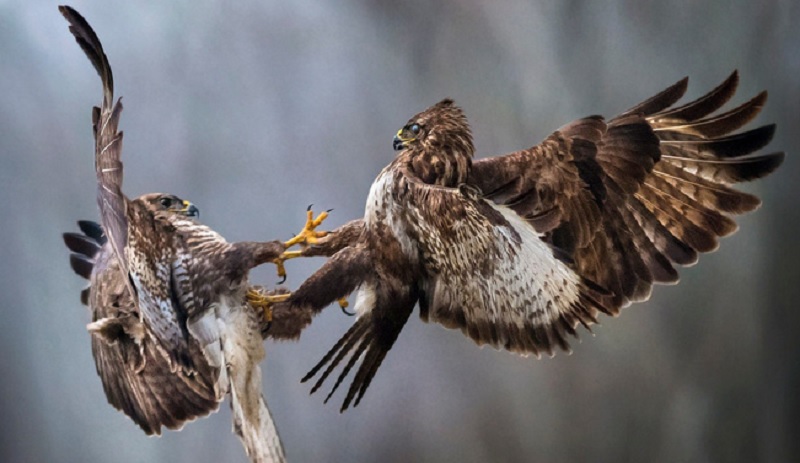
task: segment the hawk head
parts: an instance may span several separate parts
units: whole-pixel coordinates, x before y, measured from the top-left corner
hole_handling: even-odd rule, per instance
[[[147,208],[153,212],[161,212],[165,211],[189,217],[199,217],[199,209],[190,202],[182,199],[174,195],[159,193],[150,193],[138,197],[137,200],[143,203]]]
[[[449,187],[454,187],[466,181],[471,165],[474,149],[470,127],[462,110],[450,99],[445,99],[412,117],[404,127],[399,130],[394,138],[393,146],[415,174],[425,183],[436,184]]]
[[[424,150],[440,150],[445,149],[459,152],[471,158],[474,153],[474,149],[471,132],[467,119],[462,109],[456,105],[452,99],[445,99],[412,117],[397,133],[393,141],[393,146],[396,151],[407,149]]]

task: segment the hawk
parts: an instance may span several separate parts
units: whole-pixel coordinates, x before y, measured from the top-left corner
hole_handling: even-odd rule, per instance
[[[554,355],[556,348],[569,351],[568,341],[580,325],[588,329],[603,314],[616,316],[623,306],[649,299],[653,285],[678,283],[677,265],[694,265],[699,254],[716,250],[719,238],[733,233],[737,226],[730,216],[754,210],[761,203],[757,197],[731,188],[732,184],[767,176],[783,162],[784,153],[752,154],[770,143],[775,125],[737,132],[759,112],[766,100],[766,91],[728,112],[717,112],[734,95],[739,76],[736,72],[705,96],[681,106],[674,106],[688,88],[686,78],[610,120],[597,116],[581,118],[561,128],[535,147],[475,161],[473,139],[465,113],[448,98],[415,115],[397,132],[392,145],[400,153],[378,175],[369,192],[364,218],[347,223],[298,254],[303,256],[322,255],[331,258],[293,293],[285,304],[317,311],[355,290],[357,321],[304,378],[304,382],[321,373],[311,392],[318,389],[338,365],[344,365],[325,402],[361,360],[340,411],[358,404],[417,303],[421,319],[459,330],[477,343],[525,355]]]
[[[189,202],[170,194],[150,193],[131,200],[121,192],[123,168],[120,158],[123,136],[117,129],[122,107],[119,100],[114,104],[112,72],[99,39],[84,18],[69,6],[58,7],[70,25],[69,29],[99,74],[103,85],[103,104],[93,110],[97,196],[103,226],[87,221],[78,222],[82,233],[65,233],[64,240],[72,251],[71,266],[80,275],[90,280],[90,286],[81,293],[81,301],[92,309],[92,322],[88,324],[96,366],[109,402],[134,420],[148,434],[160,434],[161,428],[180,429],[184,423],[216,410],[225,394],[230,391],[235,431],[253,461],[284,461],[284,452],[261,390],[261,373],[258,364],[264,356],[262,337],[266,322],[259,309],[264,309],[272,298],[247,282],[250,268],[276,260],[291,242],[230,242],[197,220],[199,210]],[[310,313],[277,310],[269,334],[276,338],[295,338],[310,319]]]

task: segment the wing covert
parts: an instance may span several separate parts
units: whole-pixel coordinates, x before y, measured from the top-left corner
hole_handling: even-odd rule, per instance
[[[495,203],[508,206],[545,235],[543,239],[568,253],[578,274],[614,293],[613,309],[648,298],[653,283],[675,283],[679,279],[673,264],[690,265],[697,261],[698,254],[716,250],[719,238],[733,233],[737,226],[730,216],[755,209],[760,202],[756,197],[730,188],[731,184],[762,177],[776,169],[783,161],[783,153],[751,154],[769,143],[774,132],[774,124],[732,134],[756,116],[766,101],[765,91],[730,111],[714,114],[734,95],[739,75],[735,72],[708,94],[684,105],[672,108],[686,90],[687,79],[683,79],[660,93],[605,123],[597,116],[581,119],[560,129],[537,146],[502,156],[474,161],[470,182]]]

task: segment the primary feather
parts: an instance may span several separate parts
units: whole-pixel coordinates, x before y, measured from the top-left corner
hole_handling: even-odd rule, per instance
[[[252,462],[284,461],[284,452],[261,391],[261,371],[258,364],[265,357],[262,342],[264,319],[246,301],[249,269],[277,258],[286,248],[280,241],[228,243],[223,237],[194,219],[197,209],[188,202],[169,194],[152,193],[130,200],[122,192],[122,133],[117,131],[122,105],[113,103],[113,82],[111,70],[99,39],[84,18],[68,6],[58,8],[70,23],[70,30],[100,75],[103,86],[103,105],[93,111],[96,148],[96,169],[102,226],[80,221],[81,234],[65,233],[65,243],[74,253],[71,257],[72,269],[91,282],[80,298],[92,309],[93,319],[89,326],[97,369],[109,402],[134,420],[148,434],[160,434],[162,426],[178,430],[184,423],[216,410],[226,393],[230,392],[235,430]],[[277,337],[295,338],[310,317],[307,312],[277,312]]]
[[[393,140],[399,156],[379,174],[371,188],[363,219],[347,223],[304,254],[333,257],[294,292],[288,304],[318,310],[356,288],[357,322],[303,380],[323,372],[311,392],[317,390],[338,365],[345,364],[333,387],[334,391],[361,359],[341,410],[358,403],[417,302],[422,319],[459,329],[476,342],[524,354],[553,354],[556,348],[567,350],[578,325],[591,326],[600,312],[615,316],[624,305],[648,299],[654,283],[677,283],[676,265],[693,265],[701,253],[716,250],[719,238],[733,233],[737,226],[730,216],[752,210],[760,204],[755,196],[733,189],[730,184],[767,176],[782,163],[783,153],[751,154],[771,141],[774,125],[734,134],[757,114],[766,100],[766,92],[727,112],[714,114],[734,94],[739,76],[734,72],[723,84],[693,102],[673,108],[686,90],[687,78],[611,120],[595,115],[567,124],[534,147],[473,162],[474,147],[465,115],[451,100],[445,100],[412,117]]]

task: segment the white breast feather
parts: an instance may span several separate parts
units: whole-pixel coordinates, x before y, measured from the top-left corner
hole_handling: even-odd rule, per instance
[[[497,271],[500,275],[498,283],[502,284],[510,299],[511,309],[523,310],[526,317],[540,323],[549,323],[556,319],[561,311],[565,310],[578,301],[579,296],[580,278],[563,262],[555,258],[550,247],[533,228],[510,208],[489,203],[501,213],[521,237],[521,242],[515,255],[507,259],[500,260]],[[513,243],[511,231],[504,227],[495,227],[495,235],[498,242]]]

